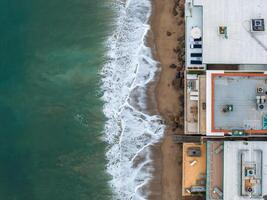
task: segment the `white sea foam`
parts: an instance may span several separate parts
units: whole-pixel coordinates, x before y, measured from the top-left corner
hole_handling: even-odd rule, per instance
[[[103,99],[105,101],[104,110],[107,120],[105,127],[105,139],[109,145],[106,155],[108,160],[107,171],[112,177],[110,184],[116,194],[115,199],[126,200],[130,199],[134,200],[141,199],[146,199],[146,195],[142,191],[142,186],[146,184],[151,178],[151,157],[149,149],[150,145],[158,141],[162,137],[164,130],[164,125],[161,124],[161,120],[159,116],[151,116],[143,112],[146,108],[146,86],[154,77],[157,70],[157,62],[153,60],[150,48],[145,46],[145,37],[149,29],[148,20],[151,13],[151,4],[150,0],[128,0],[126,4],[116,3],[116,11],[118,14],[116,26],[114,33],[107,41],[107,61],[102,71],[103,81],[102,88],[104,92]],[[134,91],[135,95],[131,95]]]

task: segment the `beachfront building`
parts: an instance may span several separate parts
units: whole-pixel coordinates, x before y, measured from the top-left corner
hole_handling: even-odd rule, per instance
[[[242,135],[246,133],[249,134],[256,134],[267,133],[267,104],[266,100],[267,90],[267,71],[251,72],[235,72],[214,70],[212,71],[207,71],[206,78],[207,87],[206,88],[207,93],[206,97],[206,115],[207,119],[206,134],[211,135],[239,134]]]
[[[264,200],[267,196],[267,160],[265,159],[267,155],[267,141],[227,141],[220,140],[216,141],[208,141],[205,143],[200,144],[192,143],[183,143],[183,168],[182,191],[183,196],[189,198],[205,193],[206,200],[244,200],[248,199],[257,200]]]
[[[185,63],[186,67],[185,78],[185,133],[189,141],[195,136],[202,136],[202,143],[183,143],[183,196],[193,196],[205,192],[207,200],[244,200],[248,199],[257,200],[267,199],[267,165],[266,161],[267,153],[267,32],[267,0],[185,0],[185,20],[186,34]]]
[[[267,37],[265,24],[267,23],[267,2],[262,0],[186,0],[185,7],[186,31],[186,65],[188,70],[207,69],[207,65],[221,64],[224,65],[243,65],[241,64],[250,65],[265,65],[267,62]]]
[[[267,133],[267,128],[264,124],[267,117],[267,109],[265,109],[265,99],[261,99],[267,97],[267,76],[265,76],[267,69],[267,1],[257,0],[186,0],[185,7],[186,41],[186,54],[185,107],[185,134],[218,135],[232,134],[238,131],[243,131],[251,133]],[[262,93],[259,93],[258,89],[263,89]]]
[[[264,200],[267,194],[267,160],[263,158],[267,156],[267,142],[261,141],[248,142],[240,141],[226,141],[222,142],[207,142],[207,165],[206,200],[215,200],[219,199],[228,200],[244,200],[248,199],[257,200]]]

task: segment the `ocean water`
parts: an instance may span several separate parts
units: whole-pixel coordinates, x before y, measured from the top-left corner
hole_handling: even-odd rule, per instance
[[[100,89],[100,71],[105,62],[105,42],[107,37],[113,29],[114,15],[110,2],[106,0],[5,0],[0,0],[0,7],[0,112],[0,200],[107,200],[112,199],[112,190],[108,182],[113,178],[106,171],[107,161],[105,156],[107,145],[103,138],[103,132],[106,119],[102,111],[103,103],[101,99],[102,93]]]
[[[107,119],[105,126],[105,140],[108,144],[106,156],[108,161],[107,166],[107,172],[111,175],[112,179],[109,183],[115,194],[115,199],[130,200],[138,200],[147,199],[149,192],[145,187],[151,179],[153,170],[154,170],[151,158],[150,146],[158,141],[162,138],[164,131],[164,126],[160,117],[147,114],[147,95],[146,90],[147,84],[155,78],[155,74],[159,69],[158,63],[152,58],[151,49],[146,46],[146,35],[150,27],[148,22],[151,14],[151,0],[129,0],[124,3],[124,1],[114,3],[114,11],[116,14],[116,25],[112,35],[108,39],[106,43],[107,54],[105,64],[102,70],[102,89],[104,94],[102,98],[105,102],[103,111]]]
[[[151,2],[147,0],[103,0],[99,1],[87,0],[23,0],[0,0],[0,19],[1,25],[0,38],[0,200],[11,200],[133,200],[146,199],[148,192],[143,189],[150,179],[153,169],[149,147],[162,137],[164,129],[159,116],[152,116],[146,113],[146,86],[153,78],[158,69],[158,64],[152,57],[151,50],[146,45],[146,34],[150,27],[148,22],[151,11]]]

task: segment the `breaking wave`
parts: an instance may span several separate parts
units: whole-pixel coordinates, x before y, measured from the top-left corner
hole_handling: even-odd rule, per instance
[[[109,144],[106,155],[108,161],[107,170],[112,177],[110,184],[115,194],[114,199],[129,200],[146,199],[148,193],[143,191],[143,186],[146,185],[151,178],[151,173],[153,169],[151,165],[151,158],[149,146],[159,141],[162,136],[164,131],[164,127],[159,116],[153,116],[146,114],[146,88],[148,83],[153,80],[156,72],[158,70],[157,63],[152,57],[151,49],[146,46],[146,34],[150,27],[148,23],[149,17],[151,13],[151,2],[148,0],[130,0],[125,3],[117,2],[113,5],[117,15],[115,29],[112,36],[109,37],[106,44],[107,50],[106,62],[102,70],[102,85],[104,105],[104,113],[107,118],[105,126],[105,140]]]

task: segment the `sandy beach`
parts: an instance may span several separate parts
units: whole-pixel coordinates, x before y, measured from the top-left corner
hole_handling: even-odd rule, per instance
[[[151,85],[148,91],[151,95],[153,97],[152,93],[154,92],[156,101],[150,100],[150,105],[156,105],[156,109],[164,120],[166,125],[165,135],[161,142],[153,147],[153,157],[155,169],[153,179],[150,184],[150,194],[149,199],[158,200],[156,199],[167,200],[175,200],[182,199],[181,194],[181,183],[182,171],[181,167],[182,161],[182,148],[173,142],[172,137],[175,133],[183,133],[183,78],[177,78],[178,71],[183,72],[184,64],[184,0],[156,0],[152,2],[153,6],[153,12],[151,18],[151,30],[149,34],[149,44],[153,51],[155,59],[159,61],[161,69],[157,76],[155,83]],[[155,112],[155,107],[153,111]]]

